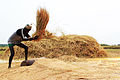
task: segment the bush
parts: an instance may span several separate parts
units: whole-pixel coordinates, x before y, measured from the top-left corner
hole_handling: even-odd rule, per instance
[[[109,46],[111,45],[105,44],[99,44],[102,46]]]

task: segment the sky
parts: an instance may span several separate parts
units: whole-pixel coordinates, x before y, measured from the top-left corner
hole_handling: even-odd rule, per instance
[[[108,44],[112,45],[116,44],[120,44],[120,0],[1,0],[0,3],[0,43],[7,43],[8,38],[14,33],[17,29],[22,28],[27,24],[29,24],[34,23],[33,27],[30,33],[30,35],[35,32],[36,16],[37,9],[44,8],[49,12],[50,18],[50,19],[47,25],[47,30],[53,33],[56,33],[57,36],[59,36],[63,33],[62,32],[67,35],[69,34],[82,35],[87,35],[91,36],[96,39],[99,44]]]

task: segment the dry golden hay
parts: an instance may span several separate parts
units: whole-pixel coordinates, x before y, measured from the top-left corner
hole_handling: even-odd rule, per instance
[[[67,62],[76,62],[81,61],[80,58],[76,57],[77,56],[67,55],[62,55],[64,56],[59,56],[57,59]],[[83,61],[83,58],[82,59]]]
[[[47,25],[49,20],[49,16],[48,12],[44,9],[41,8],[39,11],[39,9],[37,10],[36,23],[37,24],[36,27],[36,31],[34,35],[33,36],[37,35],[38,36],[39,36],[38,40],[42,39],[42,37],[45,33],[45,29]]]
[[[47,30],[44,31],[46,32],[42,35],[42,39],[50,39],[57,36],[55,36],[55,35]]]
[[[90,58],[101,57],[105,57],[107,56],[106,52],[102,49],[95,39],[89,36],[84,36],[86,35],[81,36],[77,35],[67,35],[65,36],[57,37],[49,39],[41,39],[40,41],[36,42],[32,41],[26,42],[23,43],[26,44],[29,48],[28,52],[29,58],[38,58],[42,57],[53,58],[61,58],[59,57],[67,55],[70,56],[74,56],[78,58],[85,58],[83,57]],[[24,58],[24,50],[16,46],[15,47],[15,57],[13,58],[17,59]],[[9,52],[9,48],[4,55],[4,56],[8,57]],[[75,59],[76,61],[76,58]]]

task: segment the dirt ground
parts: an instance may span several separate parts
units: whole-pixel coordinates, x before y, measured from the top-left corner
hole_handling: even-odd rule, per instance
[[[120,80],[120,58],[105,58],[99,59],[101,58],[87,59],[81,59],[81,61],[77,62],[66,62],[56,59],[45,59],[41,58],[43,59],[35,59],[34,58],[35,62],[32,66],[28,66],[20,67],[20,62],[13,63],[11,69],[7,69],[8,63],[1,63],[0,66],[0,80]]]

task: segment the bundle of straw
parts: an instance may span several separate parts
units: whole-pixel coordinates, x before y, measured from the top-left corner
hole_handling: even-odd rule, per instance
[[[47,11],[45,10],[47,9],[42,9],[42,7],[39,11],[39,9],[37,10],[36,23],[37,24],[36,27],[36,31],[34,35],[32,36],[38,35],[36,36],[40,36],[38,38],[38,42],[41,38],[42,40],[42,37],[45,33],[45,29],[49,20],[49,15]]]

